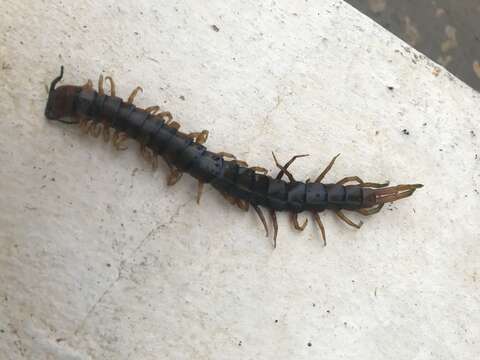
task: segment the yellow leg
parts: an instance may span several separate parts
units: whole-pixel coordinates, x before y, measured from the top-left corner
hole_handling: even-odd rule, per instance
[[[349,225],[358,229],[360,229],[363,224],[363,223],[361,220],[358,224],[349,219],[341,210],[340,210],[336,212],[336,215],[342,220]]]
[[[305,219],[304,223],[301,225],[299,224],[298,219],[298,214],[296,213],[292,213],[292,224],[293,224],[295,229],[299,231],[303,231],[307,225],[308,223],[308,219]]]
[[[203,192],[204,184],[204,183],[200,181],[198,182],[197,197],[197,204],[200,204],[200,200]]]
[[[81,118],[79,121],[79,126],[82,132],[85,132],[85,128],[89,119],[85,118]]]
[[[276,243],[278,232],[278,224],[276,215],[275,210],[271,209],[270,210],[270,214],[273,225],[274,231],[274,241],[273,245],[275,249],[276,247]]]
[[[291,182],[295,181],[292,174],[287,170],[290,165],[298,158],[309,156],[308,154],[298,155],[293,156],[285,165],[281,166],[278,162],[276,158],[274,153],[272,152],[276,166],[279,167],[280,171],[277,175],[276,178],[278,180],[282,178],[285,173]]]
[[[236,163],[240,166],[248,167],[248,163],[242,160],[235,160],[235,164]]]
[[[147,162],[151,163],[153,158],[153,152],[142,143],[140,147],[140,151],[142,156]]]
[[[202,130],[200,136],[196,138],[197,143],[202,144],[206,143],[207,140],[209,135],[209,131],[207,130]]]
[[[237,199],[236,202],[237,206],[241,209],[245,211],[248,211],[249,209],[249,203],[246,201],[241,199]]]
[[[193,139],[196,143],[200,144],[204,144],[206,142],[209,133],[208,130],[202,130],[202,132],[193,132],[187,135],[189,138]]]
[[[262,167],[255,166],[248,168],[252,170],[255,172],[266,174],[268,173],[268,170]]]
[[[143,89],[139,86],[137,86],[132,92],[128,98],[127,103],[129,104],[133,104],[134,99],[139,91],[142,92],[143,92]]]
[[[107,79],[110,83],[110,95],[112,96],[116,96],[116,93],[115,84],[112,78],[113,77],[107,76],[105,77],[105,81],[107,81]]]
[[[179,123],[175,121],[172,121],[167,124],[170,128],[172,128],[178,130],[180,128],[180,124]]]
[[[365,216],[367,216],[372,215],[377,213],[383,208],[384,204],[383,203],[368,209],[361,209],[357,210],[357,212]]]
[[[103,96],[104,94],[104,89],[103,85],[104,81],[103,76],[104,75],[100,74],[98,82],[98,92],[100,96]]]
[[[101,133],[103,128],[103,124],[101,123],[94,123],[90,128],[90,133],[93,137],[97,138]]]
[[[155,115],[158,116],[162,118],[167,124],[167,125],[172,121],[173,117],[171,113],[169,112],[162,112]]]
[[[183,173],[177,169],[173,169],[167,178],[167,184],[168,186],[172,186],[176,184],[180,179],[182,177]]]
[[[145,111],[153,115],[155,115],[160,109],[161,108],[157,105],[153,106],[152,106],[145,108]]]
[[[83,89],[86,90],[93,90],[93,83],[91,79],[88,79],[86,83],[86,84],[83,85]]]
[[[265,217],[260,207],[256,205],[252,205],[252,206],[256,212],[260,219],[265,229],[266,233],[266,237],[268,237],[269,233],[268,228]]]
[[[235,158],[237,157],[232,154],[225,152],[218,152],[217,155],[221,157],[233,159],[237,159]]]
[[[325,229],[320,217],[318,213],[316,212],[312,212],[315,220],[317,224],[320,229],[324,243],[324,246],[326,246],[326,240]]]
[[[357,182],[361,187],[365,187],[380,188],[385,187],[389,185],[389,183],[387,180],[385,183],[381,183],[365,182],[360,178],[357,176],[349,176],[351,177],[346,177],[337,182],[337,185],[341,185],[345,184],[349,182]]]
[[[279,163],[273,151],[272,154],[272,155],[274,159],[275,165],[281,170],[279,174],[277,175],[277,179],[281,179],[284,173],[288,177],[290,182],[295,182],[295,180],[293,176],[286,168],[279,164]]]
[[[113,136],[113,140],[112,141],[115,148],[120,151],[126,150],[128,147],[125,143],[128,138],[128,137],[127,133],[123,132],[118,132],[116,131]]]
[[[315,181],[317,183],[322,181],[326,174],[330,171],[334,164],[336,159],[341,155],[339,154],[337,154],[330,162],[327,166],[317,178]]]
[[[228,193],[221,192],[222,196],[232,205],[235,205],[236,203],[236,199],[233,197],[227,194]]]
[[[85,124],[82,129],[83,133],[88,134],[90,132],[90,128],[92,127],[94,123],[93,120],[87,120],[85,123]]]

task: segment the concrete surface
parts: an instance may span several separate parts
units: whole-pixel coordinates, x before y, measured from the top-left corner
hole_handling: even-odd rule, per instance
[[[342,1],[302,2],[213,1],[208,3],[155,1],[75,2],[21,2],[6,0],[0,14],[1,43],[0,202],[0,352],[2,359],[477,359],[480,352],[480,216],[479,94]],[[335,153],[343,153],[328,177],[330,181],[354,174],[373,181],[388,179],[396,183],[423,182],[426,187],[411,197],[366,220],[361,231],[352,230],[329,213],[323,216],[329,243],[324,249],[317,229],[311,225],[301,235],[290,228],[287,215],[281,215],[278,248],[274,251],[253,211],[246,214],[228,204],[209,187],[198,207],[195,203],[196,184],[188,176],[173,188],[167,188],[165,166],[153,174],[132,143],[128,152],[117,152],[99,140],[81,135],[79,128],[45,121],[43,114],[47,85],[58,73],[60,63],[66,66],[65,83],[81,83],[102,73],[113,75],[123,96],[139,83],[146,90],[136,102],[143,107],[157,103],[170,110],[186,130],[210,129],[209,147],[231,152],[250,163],[274,169],[271,150],[285,161],[291,154],[310,153],[293,167],[297,178],[315,177]]]

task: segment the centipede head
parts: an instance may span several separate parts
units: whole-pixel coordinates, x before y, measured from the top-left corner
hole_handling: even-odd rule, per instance
[[[55,120],[67,123],[73,123],[71,122],[61,120],[61,118],[70,116],[74,115],[75,110],[74,103],[75,94],[81,90],[81,87],[69,85],[60,86],[56,88],[57,83],[62,79],[63,75],[63,65],[61,68],[60,75],[53,80],[50,86],[48,98],[47,103],[45,110],[45,116],[51,120]]]

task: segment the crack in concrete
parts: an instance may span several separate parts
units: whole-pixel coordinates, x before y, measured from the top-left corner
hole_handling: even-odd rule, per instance
[[[168,221],[167,221],[156,226],[144,237],[131,253],[130,255],[121,261],[118,269],[118,273],[115,279],[111,281],[111,282],[94,304],[90,308],[85,316],[76,329],[73,334],[76,336],[84,327],[86,322],[91,316],[94,312],[97,306],[102,302],[105,297],[112,289],[122,277],[122,274],[125,269],[125,265],[130,259],[134,258],[141,248],[143,248],[156,232],[163,228],[167,228],[174,223],[175,219],[186,206],[194,200],[189,198],[189,200],[178,206],[174,213],[169,217]]]

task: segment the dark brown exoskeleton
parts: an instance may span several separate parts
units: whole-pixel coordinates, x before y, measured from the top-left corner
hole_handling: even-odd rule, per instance
[[[333,158],[329,164],[313,182],[308,181],[304,182],[296,181],[288,169],[296,159],[308,155],[299,155],[292,157],[285,165],[281,165],[273,154],[276,165],[280,170],[276,177],[267,176],[268,171],[260,166],[249,167],[247,163],[237,159],[232,155],[224,152],[216,153],[208,151],[203,145],[208,137],[208,131],[195,132],[187,134],[179,131],[180,124],[172,120],[172,115],[168,112],[160,112],[159,106],[153,106],[143,109],[136,107],[133,103],[134,98],[141,88],[137,87],[125,102],[115,95],[115,85],[110,77],[104,78],[110,82],[111,95],[106,95],[103,88],[104,80],[102,75],[99,79],[98,91],[94,90],[90,80],[83,86],[66,85],[55,87],[63,76],[63,66],[60,75],[51,82],[45,114],[48,119],[73,124],[79,124],[83,131],[97,137],[101,134],[107,143],[112,138],[113,145],[120,150],[126,149],[126,140],[132,138],[140,142],[142,155],[156,167],[160,155],[172,170],[167,180],[169,185],[175,184],[185,172],[199,180],[197,199],[199,203],[204,183],[209,183],[220,192],[230,202],[247,211],[251,205],[261,219],[268,237],[268,227],[261,206],[269,210],[274,229],[274,246],[276,246],[278,227],[276,216],[277,211],[290,211],[293,226],[302,232],[308,223],[306,219],[302,225],[298,221],[298,213],[308,211],[312,213],[326,245],[325,229],[318,214],[327,209],[334,211],[338,217],[351,226],[359,229],[363,222],[355,223],[346,216],[344,210],[355,211],[363,215],[371,215],[380,211],[384,204],[411,196],[422,184],[400,185],[388,187],[388,182],[382,183],[365,182],[357,176],[346,177],[334,184],[325,184],[321,182],[332,167],[338,155]],[[65,121],[64,117],[74,117],[75,121]],[[282,180],[283,176],[287,177],[288,181]],[[353,182],[357,185],[346,185]]]

